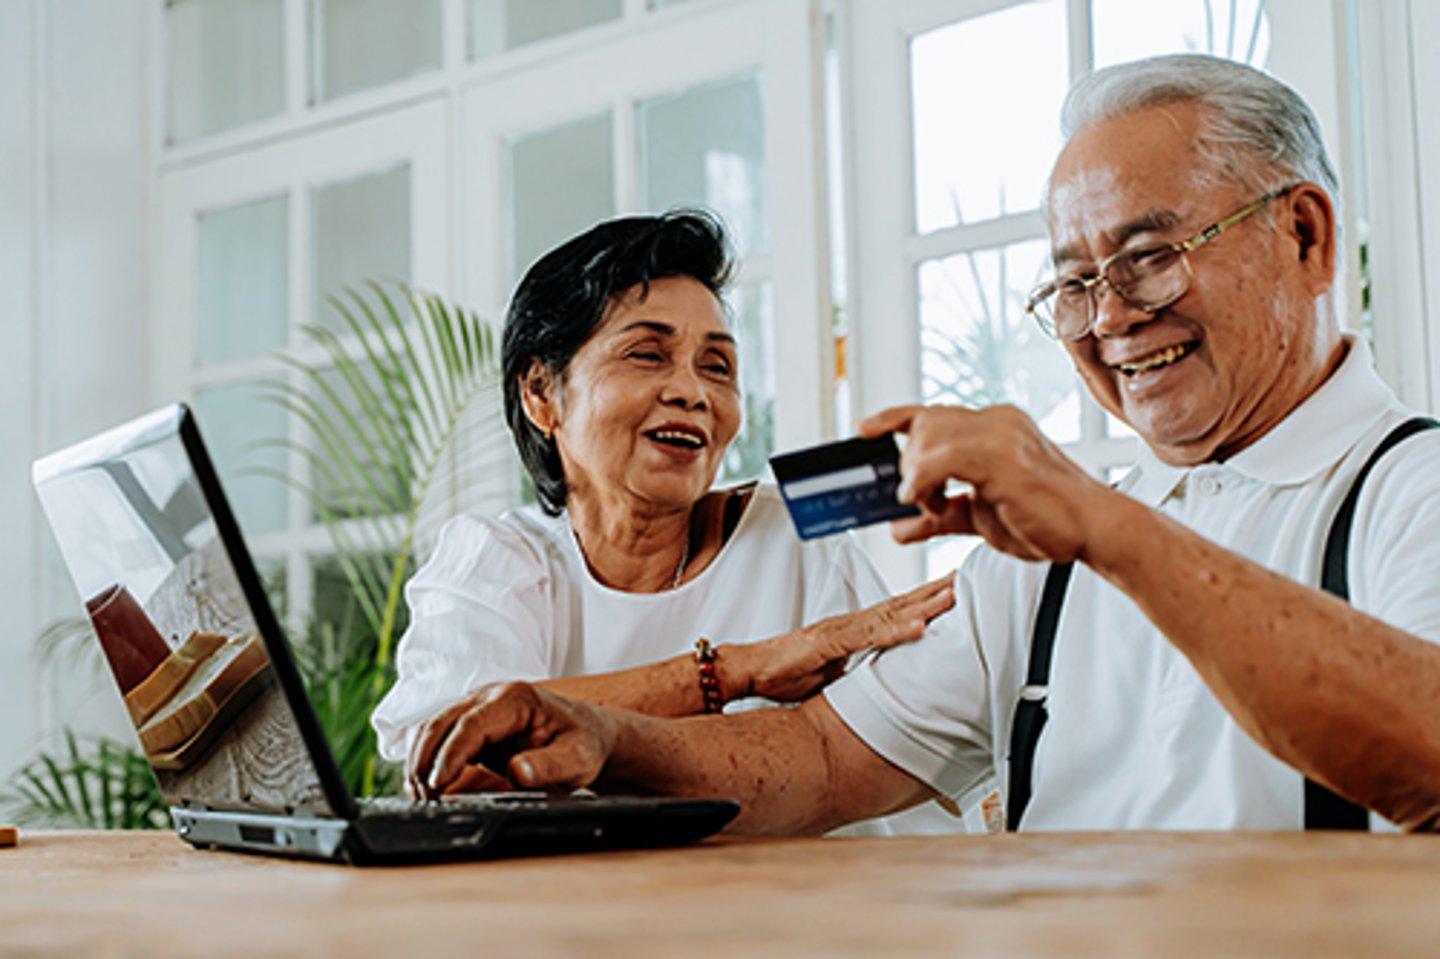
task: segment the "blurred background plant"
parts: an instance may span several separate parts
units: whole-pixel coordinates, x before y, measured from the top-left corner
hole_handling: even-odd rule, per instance
[[[297,375],[273,386],[270,398],[304,423],[304,443],[285,438],[263,441],[293,451],[305,465],[297,474],[257,469],[299,491],[329,535],[332,554],[317,569],[312,605],[298,615],[285,615],[311,698],[347,785],[358,795],[384,794],[399,788],[399,767],[380,761],[368,716],[394,680],[394,647],[407,622],[402,588],[441,522],[459,509],[482,507],[509,495],[516,469],[500,416],[498,356],[493,331],[474,314],[401,284],[370,282],[328,300],[344,325],[338,332],[315,324],[301,329],[312,347],[305,358],[283,357]],[[63,749],[44,750],[12,776],[0,793],[0,811],[21,825],[81,828],[159,828],[168,825],[167,807],[131,729],[120,738],[82,738],[67,728]],[[37,656],[100,676],[103,661],[87,620],[70,618],[48,626],[37,639]],[[268,582],[271,599],[284,598],[279,582]]]

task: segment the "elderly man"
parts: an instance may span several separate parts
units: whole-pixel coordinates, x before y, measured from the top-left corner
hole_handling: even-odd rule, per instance
[[[962,799],[996,777],[1007,784],[1011,828],[1286,828],[1378,824],[1429,830],[1440,824],[1440,495],[1440,430],[1399,440],[1370,469],[1329,561],[1349,584],[1320,589],[1328,533],[1368,459],[1408,414],[1374,373],[1365,343],[1340,331],[1331,302],[1336,254],[1334,179],[1310,111],[1288,88],[1255,70],[1213,58],[1181,55],[1110,68],[1080,82],[1065,105],[1066,144],[1053,169],[1046,203],[1056,277],[1033,292],[1029,308],[1066,349],[1093,396],[1145,439],[1141,462],[1116,489],[1089,478],[1015,409],[898,408],[862,423],[863,433],[908,432],[901,495],[923,506],[922,516],[896,524],[896,538],[912,541],[943,533],[977,533],[986,540],[956,575],[956,609],[933,622],[922,641],[885,652],[798,708],[668,722],[574,703],[519,684],[484,690],[438,717],[415,742],[410,782],[422,794],[514,784],[598,785],[740,798],[739,830],[807,833],[906,807],[936,793]],[[948,479],[969,483],[967,495],[947,498]]]

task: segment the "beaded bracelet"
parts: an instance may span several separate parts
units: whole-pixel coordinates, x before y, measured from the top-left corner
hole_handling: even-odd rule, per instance
[[[704,701],[704,712],[709,713],[718,713],[723,710],[724,702],[715,668],[717,651],[707,638],[702,637],[695,643],[695,655],[699,672],[699,681]]]

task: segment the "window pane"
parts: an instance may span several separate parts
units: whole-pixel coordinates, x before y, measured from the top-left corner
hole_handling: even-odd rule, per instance
[[[284,195],[201,215],[197,223],[198,305],[197,361],[206,363],[271,352],[286,346],[288,323],[288,199]]]
[[[639,109],[643,203],[646,209],[658,212],[674,206],[704,205],[720,214],[731,231],[738,251],[743,255],[769,250],[762,101],[758,73],[697,87],[677,94],[641,102]]]
[[[357,287],[367,279],[381,281],[410,280],[410,170],[407,166],[317,188],[312,195],[313,292],[314,316],[321,325],[337,330],[345,329],[343,321],[327,303],[328,296],[339,296],[346,286]]]
[[[401,4],[389,0],[314,0],[314,99],[321,102],[440,67],[442,59],[441,0],[407,0]]]
[[[247,536],[282,530],[287,524],[288,487],[274,474],[288,474],[287,452],[281,444],[287,436],[287,414],[281,406],[262,395],[267,386],[260,383],[246,383],[201,390],[197,398],[197,416],[227,497],[235,511],[242,530]]]
[[[283,21],[284,0],[171,0],[165,8],[167,75],[168,143],[181,143],[281,113],[285,105]]]
[[[760,477],[768,467],[768,458],[773,451],[773,429],[775,382],[772,348],[774,323],[772,289],[769,282],[736,287],[727,299],[733,319],[738,346],[743,419],[742,427],[726,456],[721,472],[721,482],[729,482]]]
[[[476,59],[620,18],[623,0],[470,0],[470,37],[472,58]]]
[[[1043,334],[1023,310],[1026,294],[1048,268],[1048,248],[1044,241],[1029,241],[997,250],[980,250],[922,263],[919,268],[922,394],[925,402],[980,406],[1012,402],[1033,416],[1048,436],[1059,443],[1080,439],[1080,398],[1077,379],[1063,347]]]
[[[312,518],[317,521],[372,518],[396,514],[409,508],[413,471],[418,465],[404,458],[405,449],[397,447],[394,432],[384,433],[372,411],[377,403],[390,410],[395,404],[375,366],[367,364],[359,369],[360,387],[332,368],[320,375],[325,388],[313,390],[319,416],[332,428],[333,441],[343,446],[343,455],[331,455],[315,467],[309,483],[324,509],[312,503]]]
[[[1094,46],[1097,67],[1163,53],[1182,52],[1210,53],[1257,65],[1264,64],[1269,51],[1270,31],[1263,0],[1235,0],[1225,3],[1215,3],[1210,0],[1172,0],[1162,5],[1149,0],[1093,0],[1092,9]]]
[[[538,257],[562,241],[615,214],[612,125],[609,112],[526,135],[513,143],[509,154],[511,263],[511,279],[516,279]]]
[[[922,233],[1039,207],[1042,186],[1060,144],[1058,112],[1068,85],[1065,7],[1061,0],[1047,0],[948,25],[912,39],[911,68],[917,230]]]

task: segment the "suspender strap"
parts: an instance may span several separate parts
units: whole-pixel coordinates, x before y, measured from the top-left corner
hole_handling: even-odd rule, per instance
[[[1349,602],[1348,575],[1348,554],[1354,515],[1362,486],[1377,462],[1396,445],[1416,433],[1440,426],[1440,422],[1430,418],[1416,417],[1402,423],[1385,436],[1362,467],[1337,512],[1327,538],[1322,571],[1322,589]]]
[[[1350,598],[1348,584],[1348,555],[1355,510],[1363,484],[1375,465],[1392,448],[1415,433],[1440,426],[1435,420],[1427,418],[1413,418],[1394,428],[1375,449],[1357,474],[1332,523],[1326,542],[1322,571],[1322,589],[1348,602]],[[1365,809],[1344,799],[1325,787],[1307,778],[1305,782],[1304,824],[1307,830],[1369,830],[1369,816]]]
[[[1026,686],[1022,689],[1013,720],[1010,750],[1006,817],[1007,829],[1016,830],[1031,796],[1033,760],[1039,737],[1048,716],[1046,705],[1051,658],[1062,605],[1073,567],[1073,563],[1051,564],[1047,574],[1033,631]]]
[[[1017,830],[1031,796],[1033,763],[1039,737],[1046,723],[1049,673],[1061,608],[1074,564],[1052,564],[1046,578],[1032,636],[1026,684],[1017,703],[1011,733],[1009,780],[1006,816],[1007,829]],[[1327,539],[1322,570],[1322,588],[1349,602],[1347,561],[1354,513],[1364,481],[1377,462],[1398,443],[1420,431],[1440,427],[1440,422],[1427,418],[1415,418],[1398,425],[1380,443],[1358,473],[1332,523]],[[1317,783],[1305,779],[1305,829],[1368,829],[1368,812]]]

